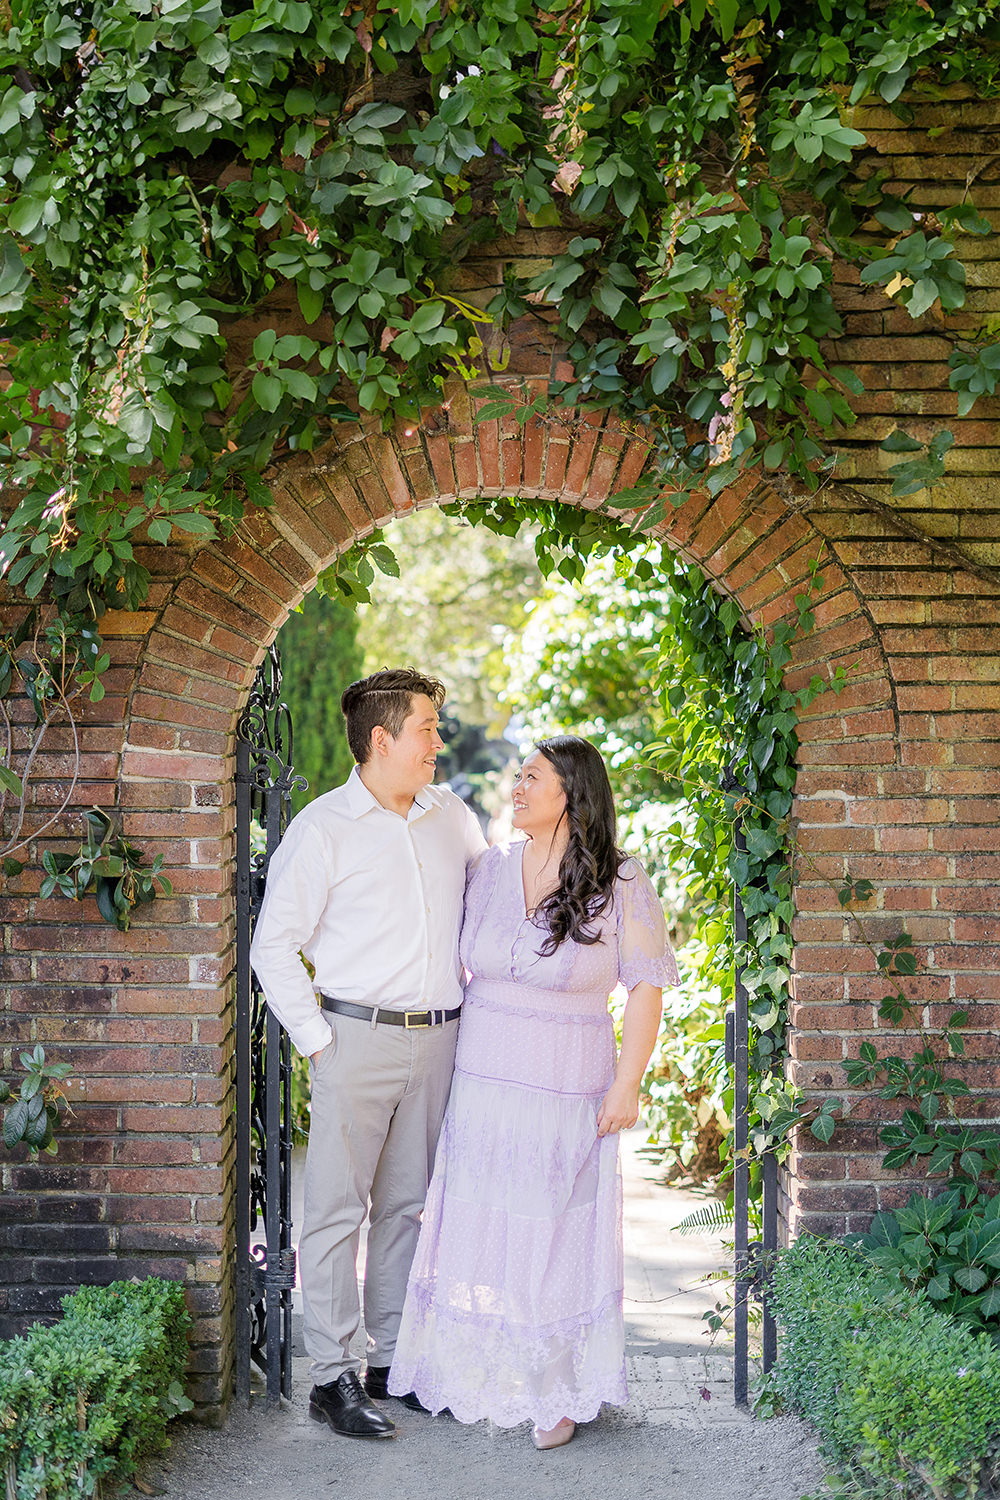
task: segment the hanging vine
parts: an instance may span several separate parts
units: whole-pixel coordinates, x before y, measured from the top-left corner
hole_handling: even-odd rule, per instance
[[[6,378],[0,408],[4,489],[12,496],[0,545],[5,576],[31,599],[48,590],[66,620],[96,619],[109,604],[136,607],[149,587],[132,540],[224,532],[269,495],[260,473],[365,412],[417,416],[450,375],[474,369],[484,326],[550,303],[577,373],[551,393],[563,402],[612,405],[646,425],[676,499],[701,482],[720,490],[751,455],[812,485],[826,456],[820,438],[852,420],[853,372],[828,365],[819,343],[841,330],[831,291],[833,258],[850,261],[913,315],[962,304],[965,280],[955,236],[989,229],[968,201],[925,222],[875,174],[862,181],[852,169],[866,139],[848,120],[851,104],[875,94],[906,119],[904,93],[967,78],[988,92],[996,83],[997,2],[890,0],[875,10],[860,0],[821,0],[809,8],[773,0],[691,0],[659,10],[617,0],[536,8],[525,0],[404,0],[375,7],[307,0],[175,0],[155,7],[114,0],[40,7],[14,0],[0,20],[0,298]],[[512,279],[484,315],[449,288],[469,248],[524,221],[571,230],[565,250],[527,282]],[[951,378],[965,405],[996,386],[996,345],[966,341],[957,346]],[[239,335],[241,316],[264,317],[291,292],[311,333]]]
[[[417,420],[450,378],[484,376],[484,329],[546,308],[575,373],[516,407],[610,406],[647,438],[656,461],[647,483],[616,501],[648,529],[698,487],[717,494],[751,461],[815,487],[830,461],[827,440],[852,421],[858,376],[827,359],[842,324],[832,294],[834,262],[846,262],[915,317],[964,302],[960,237],[989,230],[970,200],[926,217],[858,165],[869,144],[850,111],[874,96],[907,121],[907,97],[965,80],[985,95],[997,91],[998,0],[816,0],[684,0],[658,9],[624,0],[557,0],[541,11],[527,0],[225,0],[56,0],[48,7],[12,0],[0,16],[0,474],[4,495],[0,566],[7,585],[59,617],[67,661],[95,697],[108,659],[96,631],[105,609],[141,606],[150,583],[134,544],[225,535],[271,496],[263,475],[364,415]],[[456,289],[456,270],[474,247],[525,224],[565,230],[564,248],[528,279],[514,265],[485,311]],[[996,388],[1000,355],[989,331],[955,340],[950,379],[964,410]],[[950,435],[940,433],[922,458],[898,464],[900,485],[942,472]],[[307,331],[279,333],[272,325],[291,298]],[[5,758],[0,781],[13,796],[22,771]],[[773,890],[757,916],[770,922],[785,898]],[[740,875],[755,890],[755,854]]]

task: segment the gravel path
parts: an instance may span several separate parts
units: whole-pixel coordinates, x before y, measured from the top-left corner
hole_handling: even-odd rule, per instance
[[[625,1409],[606,1409],[565,1448],[546,1453],[535,1452],[527,1427],[505,1431],[485,1422],[465,1427],[444,1416],[436,1418],[387,1403],[399,1433],[394,1441],[374,1443],[341,1438],[307,1417],[308,1363],[303,1350],[294,1360],[294,1399],[270,1414],[257,1394],[248,1410],[234,1408],[221,1431],[178,1422],[168,1455],[145,1469],[141,1481],[167,1500],[243,1500],[256,1492],[264,1500],[319,1500],[323,1497],[387,1496],[395,1500],[494,1500],[509,1493],[523,1500],[575,1495],[580,1500],[717,1500],[726,1493],[747,1500],[797,1500],[820,1487],[822,1475],[811,1430],[792,1416],[759,1422],[732,1405],[732,1354],[725,1346],[709,1349],[700,1314],[715,1302],[722,1288],[691,1285],[722,1261],[718,1240],[706,1235],[683,1237],[669,1231],[703,1199],[662,1186],[637,1155],[640,1131],[623,1140],[626,1214],[626,1315],[631,1401]]]

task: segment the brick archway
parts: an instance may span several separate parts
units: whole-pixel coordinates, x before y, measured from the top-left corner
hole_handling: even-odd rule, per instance
[[[12,1041],[55,1041],[77,1068],[74,1127],[57,1165],[12,1167],[6,1204],[32,1255],[12,1267],[7,1326],[52,1309],[59,1294],[81,1281],[154,1272],[185,1280],[196,1317],[194,1394],[209,1407],[224,1401],[232,1379],[233,730],[257,665],[286,616],[340,549],[382,523],[426,504],[479,496],[542,498],[590,508],[637,481],[648,458],[643,444],[603,414],[556,424],[472,424],[468,393],[459,387],[417,427],[348,429],[343,442],[281,471],[272,510],[253,514],[230,541],[203,548],[142,548],[141,560],[156,575],[147,612],[106,616],[103,630],[114,659],[108,700],[87,714],[84,776],[76,804],[122,802],[128,836],[164,860],[175,887],[122,934],[103,926],[91,901],[67,928],[65,908],[37,901],[28,885],[11,912],[6,960]],[[991,770],[987,717],[973,712],[977,664],[957,624],[929,655],[912,592],[949,600],[953,618],[975,620],[979,590],[933,548],[895,534],[891,523],[843,500],[806,517],[756,473],[714,498],[696,495],[670,514],[660,536],[737,601],[745,619],[769,626],[791,613],[821,549],[825,551],[815,629],[799,646],[787,678],[792,687],[849,663],[847,689],[819,697],[803,717],[794,815],[809,864],[799,872],[790,1072],[808,1092],[843,1091],[838,1063],[875,1029],[879,991],[871,954],[854,941],[831,885],[849,871],[881,883],[876,923],[896,932],[904,923],[930,956],[918,982],[928,1005],[978,1002],[972,1114],[995,1112],[991,998],[1000,1000],[994,951],[983,946],[990,908],[985,866],[1000,775]],[[909,1192],[877,1169],[876,1101],[859,1097],[829,1152],[807,1144],[792,1157],[785,1213],[791,1224],[838,1233]]]
[[[116,774],[129,837],[164,859],[175,888],[120,934],[102,925],[90,900],[67,930],[65,909],[22,896],[25,919],[9,931],[13,1040],[55,1041],[76,1066],[76,1124],[56,1166],[12,1168],[6,1204],[36,1250],[6,1302],[12,1319],[49,1310],[56,1295],[79,1281],[153,1272],[186,1281],[196,1318],[195,1395],[210,1407],[226,1399],[232,1355],[232,1000],[234,961],[232,734],[256,667],[287,614],[341,547],[385,521],[432,502],[482,495],[538,496],[590,508],[637,480],[647,459],[644,445],[605,416],[587,416],[566,425],[472,425],[468,393],[459,388],[417,428],[347,430],[345,441],[280,473],[273,509],[252,514],[231,540],[198,549],[144,548],[141,559],[156,575],[147,613],[105,616],[105,637],[114,657],[109,700],[88,712],[81,804],[114,802]],[[847,871],[881,881],[886,893],[876,920],[934,946],[918,984],[929,1005],[998,999],[990,951],[981,947],[988,897],[975,864],[991,820],[984,744],[959,745],[971,715],[944,714],[964,701],[954,675],[976,669],[957,634],[936,658],[907,624],[909,574],[884,562],[905,547],[922,563],[921,589],[954,590],[955,575],[930,548],[891,536],[858,544],[871,515],[843,505],[807,518],[755,473],[714,498],[694,496],[670,514],[660,535],[737,601],[747,620],[770,625],[789,614],[821,549],[826,553],[813,633],[799,643],[789,685],[851,665],[847,690],[817,698],[802,721],[795,817],[810,864],[799,872],[791,1072],[807,1092],[842,1091],[838,1066],[876,1026],[877,983],[871,954],[854,942],[832,887]],[[879,1181],[873,1101],[861,1099],[829,1152],[805,1148],[793,1157],[786,1214],[795,1226],[844,1231],[907,1192],[903,1184]],[[990,1040],[978,1052],[979,1113],[995,1109]],[[994,1010],[980,1006],[985,1033]]]
[[[589,416],[565,425],[472,424],[467,392],[458,388],[441,411],[428,413],[418,430],[350,432],[344,446],[283,473],[272,511],[256,514],[236,538],[181,559],[176,554],[158,615],[144,639],[122,758],[123,794],[131,832],[151,853],[161,846],[176,865],[169,927],[171,948],[186,955],[191,977],[184,995],[221,1031],[216,1073],[194,1081],[213,1090],[216,1129],[225,1143],[222,1182],[207,1183],[196,1212],[218,1214],[223,1244],[229,1244],[232,1086],[233,936],[232,734],[256,668],[286,616],[340,549],[377,526],[427,504],[492,495],[544,498],[591,509],[638,479],[648,459],[647,446],[608,419]],[[835,700],[819,699],[803,725],[804,759],[796,811],[804,837],[818,837],[820,852],[837,851],[847,813],[831,798],[827,767],[837,766],[837,797],[846,797],[843,765],[860,736],[868,737],[887,763],[896,763],[896,690],[869,610],[815,526],[789,508],[759,475],[750,475],[716,498],[694,497],[671,514],[660,535],[737,601],[746,619],[770,625],[794,610],[794,596],[807,587],[811,566],[824,551],[823,589],[815,599],[816,629],[801,645],[789,679],[796,684],[847,661],[855,664],[850,687]],[[794,1068],[812,1090],[829,1088],[834,1080],[820,1065],[830,1056],[830,1036],[796,1036]],[[817,886],[799,928],[807,942],[836,900]],[[817,1211],[807,1183],[798,1183],[786,1211],[798,1220]],[[119,1009],[145,1004],[145,983],[120,994]],[[197,1104],[191,1128],[207,1132],[212,1115]],[[800,992],[826,1005],[831,996],[811,993],[811,979],[804,975]],[[178,1129],[183,1129],[188,1109],[177,1109]]]

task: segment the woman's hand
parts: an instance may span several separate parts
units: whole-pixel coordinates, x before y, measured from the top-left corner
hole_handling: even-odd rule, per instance
[[[639,1112],[638,1098],[640,1085],[653,1049],[662,1012],[662,989],[640,980],[629,992],[623,1020],[622,1043],[615,1078],[600,1107],[598,1114],[598,1137],[617,1132],[635,1125]]]
[[[616,1080],[611,1086],[604,1098],[599,1109],[597,1119],[597,1133],[599,1137],[618,1132],[635,1124],[639,1114],[638,1088],[627,1085]]]

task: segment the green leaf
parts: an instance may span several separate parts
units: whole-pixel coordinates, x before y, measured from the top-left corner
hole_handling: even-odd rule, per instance
[[[281,373],[281,379],[287,393],[296,399],[311,403],[316,400],[318,392],[316,380],[304,371],[292,369],[284,369]]]
[[[265,362],[271,359],[274,351],[278,336],[276,331],[272,326],[264,329],[255,337],[253,345],[253,355],[255,359]]]
[[[172,534],[172,521],[166,518],[159,517],[149,522],[148,533],[151,540],[165,544],[169,542]]]
[[[276,411],[284,393],[284,388],[280,380],[272,375],[259,371],[254,375],[251,388],[254,399],[263,410],[272,413]]]
[[[810,1131],[820,1141],[826,1143],[832,1139],[836,1129],[836,1122],[830,1113],[822,1112],[810,1123]]]
[[[426,333],[440,325],[446,309],[444,303],[432,301],[424,303],[419,307],[410,321],[410,328],[418,335]]]
[[[28,1101],[20,1100],[7,1109],[4,1116],[2,1133],[4,1146],[11,1150],[21,1140],[28,1121]]]
[[[9,768],[0,764],[0,789],[19,797],[23,795],[23,787],[22,780]]]
[[[880,445],[882,450],[890,453],[922,451],[923,446],[920,442],[904,433],[901,429],[895,429]]]
[[[216,527],[214,521],[209,517],[198,512],[182,512],[172,514],[171,519],[174,526],[191,534],[206,537],[213,537],[216,533]]]
[[[985,1223],[982,1229],[978,1232],[976,1240],[976,1260],[995,1268],[1000,1268],[1000,1220],[995,1219]]]
[[[952,1273],[956,1283],[965,1290],[971,1293],[979,1291],[989,1279],[987,1273],[980,1267],[971,1265],[957,1267]]]
[[[375,565],[383,574],[396,578],[400,578],[400,567],[397,557],[386,544],[374,544],[367,549],[367,555]]]
[[[740,10],[740,0],[714,0],[715,23],[723,41],[729,41],[733,35]]]
[[[312,324],[322,315],[324,308],[324,289],[315,289],[306,282],[299,281],[296,288],[299,306],[306,324]]]
[[[98,909],[103,920],[110,925],[117,926],[118,920],[118,911],[115,899],[115,893],[116,881],[103,877],[98,879],[95,892]]]
[[[167,1396],[172,1407],[179,1413],[184,1413],[192,1410],[194,1405],[193,1401],[185,1395],[183,1388],[179,1381],[175,1380],[168,1385]]]
[[[345,127],[350,133],[355,134],[365,130],[381,130],[398,123],[405,118],[405,110],[396,106],[383,103],[371,103],[364,106],[348,121]]]

